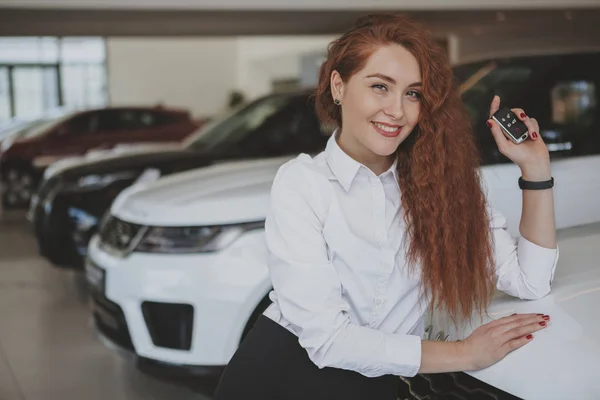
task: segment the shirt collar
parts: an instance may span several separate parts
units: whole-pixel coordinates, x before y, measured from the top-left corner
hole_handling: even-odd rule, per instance
[[[356,161],[343,151],[337,142],[338,130],[335,130],[328,140],[325,151],[327,162],[335,177],[340,183],[347,192],[361,167],[366,168],[364,165]],[[395,180],[397,181],[397,160],[394,160],[394,162],[390,168],[381,175],[383,176],[391,171]]]

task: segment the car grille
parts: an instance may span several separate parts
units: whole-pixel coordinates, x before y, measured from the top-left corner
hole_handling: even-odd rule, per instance
[[[191,350],[194,316],[194,310],[192,305],[186,304],[167,303],[151,302],[147,301],[142,303],[142,310],[143,316],[154,345],[160,347],[179,350]]]
[[[482,400],[523,400],[519,398],[487,384],[463,372],[458,372],[454,373],[420,374],[409,378],[400,376],[401,382],[398,398],[400,400],[469,400],[473,399]]]
[[[125,253],[132,251],[135,246],[144,227],[140,225],[121,220],[110,215],[101,227],[99,232],[100,242],[103,247],[120,252]]]

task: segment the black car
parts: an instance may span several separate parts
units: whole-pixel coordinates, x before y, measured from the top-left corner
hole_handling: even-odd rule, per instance
[[[226,116],[214,120],[184,142],[181,149],[140,153],[91,162],[69,168],[50,177],[41,183],[30,207],[29,216],[33,223],[40,252],[56,265],[80,267],[86,253],[88,242],[96,231],[99,221],[120,192],[134,183],[178,172],[206,166],[222,161],[282,156],[302,152],[317,152],[323,148],[331,132],[320,124],[314,112],[314,104],[309,91],[275,94],[263,97]]]

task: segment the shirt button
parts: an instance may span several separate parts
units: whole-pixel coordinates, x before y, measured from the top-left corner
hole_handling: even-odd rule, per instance
[[[375,303],[377,304],[375,305],[381,305],[382,301],[383,300],[377,299]]]

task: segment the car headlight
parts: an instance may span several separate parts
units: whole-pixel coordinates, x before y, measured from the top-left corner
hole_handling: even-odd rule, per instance
[[[126,172],[120,172],[108,174],[94,174],[85,176],[79,179],[75,185],[75,189],[82,189],[86,190],[93,189],[100,189],[106,187],[115,182],[125,180],[130,180],[136,177],[137,173],[133,171],[128,171]]]
[[[218,226],[184,227],[149,227],[147,231],[134,251],[142,252],[159,253],[201,253],[218,251],[228,246],[232,243],[245,232],[264,228],[264,221],[232,225]]]

